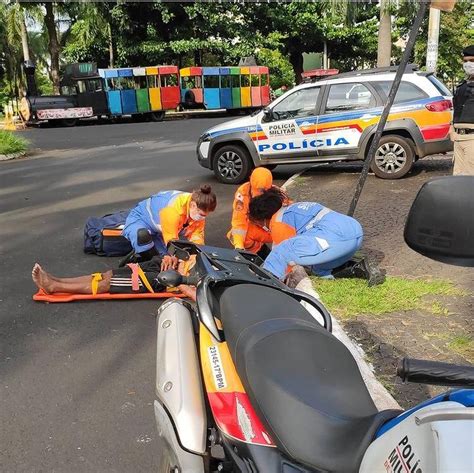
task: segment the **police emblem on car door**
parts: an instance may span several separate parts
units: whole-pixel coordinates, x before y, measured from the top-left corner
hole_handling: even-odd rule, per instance
[[[262,117],[255,141],[258,152],[261,158],[269,158],[300,157],[317,156],[317,143],[316,139],[317,125],[317,117],[316,108],[321,87],[309,87],[290,92],[279,101],[276,105],[269,107]]]

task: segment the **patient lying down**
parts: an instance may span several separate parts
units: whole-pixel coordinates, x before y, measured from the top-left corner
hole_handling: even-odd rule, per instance
[[[137,264],[133,264],[120,268],[98,273],[70,278],[61,278],[48,273],[37,263],[32,268],[32,278],[37,287],[47,294],[59,293],[80,294],[100,294],[104,293],[119,294],[126,294],[156,292],[164,292],[166,289],[157,279],[160,272],[176,268],[181,274],[185,272],[184,264],[179,262],[176,257],[168,256],[154,256],[151,260]],[[195,300],[196,289],[187,285],[181,285],[177,288],[189,298]]]

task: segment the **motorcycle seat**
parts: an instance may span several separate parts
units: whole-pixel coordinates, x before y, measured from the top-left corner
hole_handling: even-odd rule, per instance
[[[218,298],[219,310],[227,343],[243,385],[257,413],[279,449],[291,458],[311,468],[336,473],[346,473],[357,472],[364,454],[379,427],[388,420],[398,415],[400,411],[384,411],[379,413],[367,389],[354,359],[345,345],[317,323],[311,315],[299,302],[277,289],[249,284],[241,284],[225,288]]]

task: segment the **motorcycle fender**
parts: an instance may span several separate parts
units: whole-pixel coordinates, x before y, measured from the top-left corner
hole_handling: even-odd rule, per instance
[[[361,464],[360,473],[444,473],[448,471],[474,471],[472,448],[473,437],[472,420],[447,420],[439,422],[420,422],[420,418],[429,414],[440,413],[444,410],[463,408],[461,404],[454,402],[443,402],[427,406],[414,412],[375,440],[368,448]]]
[[[168,413],[175,428],[180,445],[186,450],[199,454],[204,454],[206,449],[207,422],[203,389],[200,371],[200,367],[192,321],[193,314],[186,303],[178,299],[171,299],[162,305],[158,311],[157,326],[156,392],[159,404],[163,405]]]

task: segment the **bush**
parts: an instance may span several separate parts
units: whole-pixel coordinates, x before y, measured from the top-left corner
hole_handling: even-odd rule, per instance
[[[25,139],[8,131],[0,130],[0,154],[10,154],[27,151],[29,142]]]
[[[269,67],[270,81],[271,88],[275,90],[283,85],[285,85],[291,88],[295,81],[295,76],[293,68],[288,59],[279,51],[262,48],[258,51],[257,62],[260,65]]]

